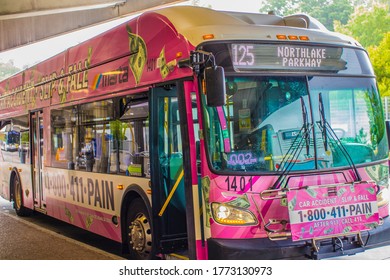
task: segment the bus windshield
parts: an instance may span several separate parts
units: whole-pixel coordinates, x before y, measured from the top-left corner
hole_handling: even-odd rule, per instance
[[[221,171],[246,171],[263,172],[282,171],[288,163],[290,170],[308,170],[345,167],[355,164],[362,164],[386,158],[386,138],[383,115],[378,93],[376,89],[375,78],[322,76],[280,76],[226,75],[226,106],[213,108],[206,106],[204,110],[206,119],[205,124],[206,143],[213,170]]]

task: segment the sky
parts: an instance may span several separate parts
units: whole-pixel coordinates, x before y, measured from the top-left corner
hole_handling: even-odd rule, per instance
[[[6,63],[11,60],[12,60],[15,66],[22,69],[26,66],[31,66],[52,56],[63,51],[64,50],[79,43],[129,19],[129,17],[123,18],[99,25],[70,33],[26,46],[7,51],[0,52],[0,63]],[[250,12],[258,12],[260,6],[261,0],[200,0],[198,5],[208,7],[210,4],[213,9],[218,10]],[[182,2],[182,5],[191,5],[192,1]]]

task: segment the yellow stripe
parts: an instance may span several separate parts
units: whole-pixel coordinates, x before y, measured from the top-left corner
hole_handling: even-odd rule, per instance
[[[169,203],[173,196],[173,195],[177,188],[184,174],[184,170],[182,169],[174,185],[167,198],[167,199],[161,209],[158,215],[161,217],[165,211]]]
[[[169,254],[169,256],[170,256],[177,259],[184,260],[189,260],[189,259],[188,257],[173,253]]]

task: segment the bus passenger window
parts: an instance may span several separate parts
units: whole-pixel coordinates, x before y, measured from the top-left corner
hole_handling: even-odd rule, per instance
[[[15,147],[16,149],[13,158],[13,162],[26,164],[30,163],[29,144],[29,137],[28,116],[26,115],[24,116],[18,117],[13,119],[12,122],[12,131],[15,136],[16,136],[13,140],[15,143]]]
[[[110,128],[113,118],[113,100],[106,100],[75,106],[67,107],[51,111],[52,139],[52,166],[56,167],[94,172],[107,173],[116,172],[116,161],[111,161],[110,153],[114,151],[113,138]]]
[[[144,98],[140,101],[133,98],[113,99],[51,110],[52,142],[52,166],[62,168],[91,172],[119,174],[135,176],[150,176],[149,152],[148,110],[148,102]],[[119,110],[114,110],[114,104],[118,105]],[[128,105],[125,100],[132,100]]]
[[[30,162],[30,159],[28,151],[29,149],[29,139],[28,120],[28,116],[21,116],[13,119],[9,121],[3,121],[7,124],[2,127],[0,131],[0,144],[2,152],[2,157],[3,161],[8,162],[21,163],[25,164]]]
[[[120,126],[121,130],[119,145],[119,173],[125,174],[131,176],[150,177],[149,148],[149,112],[148,101],[144,99],[140,101],[134,100],[126,106],[123,114],[118,122]]]
[[[52,131],[51,129],[52,147],[52,166],[57,167],[70,169],[74,169],[75,157],[76,152],[74,148],[75,144],[73,139],[76,139],[76,135],[77,131],[76,127],[77,117],[77,108],[74,106],[51,111],[51,123]]]
[[[97,102],[80,105],[79,116],[80,123],[79,130],[79,142],[77,161],[76,166],[82,170],[103,173],[116,173],[116,169],[117,161],[110,155],[116,152],[116,149],[112,127],[115,126],[113,120],[114,119],[113,100],[106,100]]]

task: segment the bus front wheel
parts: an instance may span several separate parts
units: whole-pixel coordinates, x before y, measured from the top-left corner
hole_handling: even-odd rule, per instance
[[[146,207],[142,199],[138,198],[133,200],[128,208],[127,215],[126,232],[127,242],[127,246],[129,246],[130,254],[132,259],[144,260],[153,258],[152,230],[151,221]]]
[[[24,206],[23,199],[23,191],[21,182],[19,176],[16,174],[13,179],[13,201],[13,206],[18,216],[27,216],[31,215],[32,211]]]

